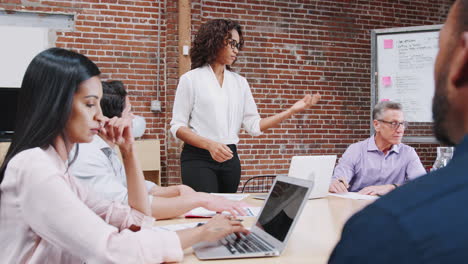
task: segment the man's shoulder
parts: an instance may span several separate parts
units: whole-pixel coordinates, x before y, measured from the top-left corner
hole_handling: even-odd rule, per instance
[[[341,239],[336,246],[329,260],[328,264],[343,263],[359,264],[364,263],[395,263],[396,261],[400,263],[418,263],[417,258],[419,254],[414,254],[415,250],[413,245],[413,241],[409,238],[409,234],[401,226],[397,218],[391,212],[380,206],[375,202],[354,215],[348,220],[343,229]]]
[[[87,154],[88,155],[96,155],[105,154],[102,151],[103,148],[107,148],[111,149],[110,145],[99,136],[96,135],[91,142],[87,143],[80,143],[79,146],[79,151]]]
[[[373,141],[373,137],[369,137],[364,139],[363,139],[350,145],[351,146],[360,146],[365,145],[367,148],[367,146],[372,139]]]
[[[354,151],[362,149],[367,149],[369,140],[372,138],[370,137],[365,139],[364,139],[360,141],[350,144],[347,148],[348,152],[350,150],[354,150]]]
[[[414,148],[411,146],[404,144],[405,143],[400,143],[399,146],[399,152],[401,153],[410,154],[414,154],[412,153],[416,154],[415,148]]]
[[[432,257],[448,264],[446,256],[459,256],[468,254],[461,251],[459,246],[468,244],[468,229],[464,228],[468,220],[468,212],[465,207],[468,202],[468,178],[463,170],[464,165],[468,160],[457,160],[457,163],[424,176],[404,185],[373,203],[351,218],[346,226],[349,238],[360,234],[367,236],[374,235],[378,237],[381,231],[397,233],[392,238],[382,238],[373,242],[376,247],[388,244],[390,239],[398,242],[394,249],[388,250],[390,254],[395,256],[398,250],[409,245],[415,249],[420,249],[420,255],[432,255],[436,252],[441,253]]]
[[[103,174],[102,171],[112,171],[108,161],[108,158],[101,149],[99,144],[94,141],[90,143],[80,143],[76,154],[76,158],[73,158],[73,162],[70,167],[71,172],[73,176],[88,178],[97,176],[97,174]],[[71,155],[75,155],[75,150],[73,150]]]
[[[465,159],[460,159],[452,163],[448,166],[430,173],[422,177],[416,179],[396,189],[369,206],[369,208],[375,207],[390,214],[396,220],[401,223],[405,223],[409,229],[414,229],[423,220],[427,223],[438,225],[438,215],[442,214],[444,218],[449,218],[456,215],[460,215],[459,210],[464,211],[463,216],[468,222],[468,213],[464,208],[466,203],[468,203],[468,178],[463,168],[468,161],[468,157]]]
[[[392,212],[395,215],[404,215],[406,216],[430,211],[433,203],[442,198],[446,202],[456,199],[452,190],[461,184],[468,183],[468,177],[460,177],[456,172],[456,168],[447,167],[438,171],[432,172],[424,176],[414,180],[398,188],[394,191],[376,201],[375,205]],[[468,192],[468,185],[465,187]]]
[[[97,143],[92,142],[90,143],[83,143],[79,144],[77,155],[77,161],[80,162],[86,161],[87,162],[93,162],[91,161],[97,162],[100,160],[105,159],[107,158]]]

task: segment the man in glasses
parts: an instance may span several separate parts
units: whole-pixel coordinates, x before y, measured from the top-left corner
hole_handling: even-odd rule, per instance
[[[375,107],[373,113],[373,123],[376,133],[366,140],[353,144],[346,150],[335,169],[331,185],[329,191],[335,193],[343,193],[349,191],[358,192],[362,194],[373,195],[383,195],[393,190],[405,182],[425,174],[425,170],[418,156],[413,148],[400,142],[408,125],[404,120],[404,116],[401,105],[397,103],[389,101],[381,101]]]

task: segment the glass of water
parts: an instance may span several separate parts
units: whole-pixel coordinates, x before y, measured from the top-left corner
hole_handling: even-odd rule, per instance
[[[438,169],[446,166],[452,158],[454,150],[454,147],[437,147],[437,157],[432,168],[432,170]]]

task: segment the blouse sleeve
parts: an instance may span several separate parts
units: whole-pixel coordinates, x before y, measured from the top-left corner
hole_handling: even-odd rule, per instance
[[[250,135],[254,136],[258,136],[262,134],[262,132],[260,129],[260,124],[261,118],[258,112],[257,107],[251,92],[250,87],[247,80],[243,79],[243,84],[246,90],[245,93],[244,114],[243,117],[243,127]]]
[[[154,219],[152,217],[146,216],[140,212],[131,208],[131,207],[118,201],[112,200],[103,199],[97,194],[93,190],[83,186],[72,177],[70,177],[70,184],[74,186],[82,199],[86,206],[99,216],[106,222],[116,227],[120,230],[126,229],[132,225],[140,225],[145,222],[153,221]]]
[[[178,129],[181,127],[188,127],[190,115],[192,111],[194,103],[194,93],[192,84],[190,79],[186,74],[181,76],[176,92],[175,99],[173,107],[172,119],[170,124],[171,126],[170,130],[175,139],[177,138],[176,134]]]
[[[123,205],[101,200],[96,200],[91,196],[87,196],[85,200],[89,207],[87,207],[71,189],[76,187],[72,177],[63,177],[63,173],[48,163],[29,162],[27,166],[20,166],[21,162],[17,162],[12,169],[18,181],[17,186],[20,207],[25,220],[37,235],[54,245],[78,256],[88,263],[156,263],[172,261],[179,261],[183,258],[183,254],[178,236],[173,232],[166,232],[162,230],[144,229],[138,232],[132,232],[127,229],[120,231],[115,227],[107,224],[103,219],[122,229],[133,223],[138,224],[144,219],[143,215]],[[78,186],[79,192],[85,191]]]

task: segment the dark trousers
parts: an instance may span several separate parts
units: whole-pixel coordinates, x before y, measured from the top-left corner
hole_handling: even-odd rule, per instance
[[[238,157],[236,145],[227,145],[233,152],[233,158],[224,162],[220,163],[212,159],[209,151],[199,148],[193,146],[185,143],[181,155],[181,172],[183,184],[188,185],[196,191],[222,193],[236,193],[240,181],[241,171],[240,161]]]

